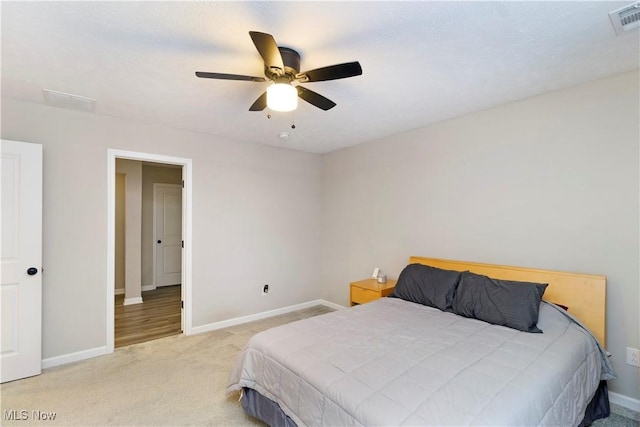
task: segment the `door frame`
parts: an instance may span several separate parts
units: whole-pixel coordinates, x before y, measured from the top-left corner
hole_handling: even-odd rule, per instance
[[[113,353],[115,346],[115,228],[115,193],[116,159],[123,159],[157,163],[171,164],[182,166],[182,175],[184,183],[182,194],[182,237],[184,241],[184,247],[182,255],[182,279],[183,307],[182,311],[183,325],[183,333],[191,336],[193,327],[192,320],[192,159],[114,149],[107,149],[107,215],[106,298],[106,354]]]
[[[175,184],[157,183],[153,183],[153,238],[154,242],[155,242],[157,238],[156,233],[157,220],[156,215],[156,210],[157,194],[156,196],[157,189],[162,187],[169,188],[181,188],[181,185]],[[157,279],[157,245],[154,243],[153,246],[153,267],[152,284],[154,288],[158,288]]]

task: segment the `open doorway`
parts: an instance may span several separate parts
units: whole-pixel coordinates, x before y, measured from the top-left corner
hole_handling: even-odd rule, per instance
[[[116,162],[115,269],[115,348],[144,342],[181,333],[182,231],[182,166],[178,165],[145,162],[117,158]]]
[[[107,271],[107,352],[113,352],[114,348],[178,333],[190,334],[191,328],[191,159],[187,159],[117,150],[108,150],[108,226]],[[138,206],[138,209],[127,209],[127,205]]]

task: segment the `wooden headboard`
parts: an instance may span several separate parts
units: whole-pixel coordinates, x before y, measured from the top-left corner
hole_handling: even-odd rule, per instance
[[[545,301],[561,304],[570,307],[568,311],[583,323],[594,335],[602,345],[606,346],[605,316],[606,294],[606,276],[581,274],[526,268],[429,258],[410,256],[409,263],[418,263],[448,270],[463,271],[469,271],[491,277],[496,279],[535,282],[548,284],[543,297]]]

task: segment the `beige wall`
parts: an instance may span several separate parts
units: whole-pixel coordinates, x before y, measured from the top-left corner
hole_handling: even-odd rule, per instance
[[[326,285],[325,297],[345,305],[348,300],[348,282],[368,276],[376,265],[396,278],[411,255],[417,255],[607,275],[607,343],[620,379],[610,382],[611,390],[639,399],[638,369],[625,364],[625,347],[640,347],[639,312],[640,254],[639,197],[639,76],[637,71],[517,102],[323,156],[323,281]]]
[[[107,148],[193,158],[193,326],[197,326],[324,297],[346,305],[349,281],[368,276],[376,265],[395,278],[411,254],[602,274],[608,275],[608,345],[620,378],[610,384],[612,390],[638,399],[638,369],[623,364],[625,346],[639,347],[639,210],[639,74],[630,73],[499,107],[322,156],[258,145],[245,144],[196,133],[143,124],[2,98],[2,138],[39,143],[44,145],[44,210],[43,263],[47,273],[43,280],[43,358],[48,358],[106,346],[106,236]],[[263,282],[272,284],[268,298],[259,295]]]
[[[38,143],[44,147],[43,266],[47,273],[43,280],[43,359],[106,347],[107,152],[109,148],[193,159],[193,187],[193,327],[318,299],[322,293],[318,271],[320,228],[321,156],[255,144],[240,143],[198,133],[131,122],[110,117],[2,98],[1,138]],[[260,295],[263,283],[271,284],[268,296]]]
[[[127,160],[123,159],[116,159],[116,173],[125,175],[125,204],[124,213],[125,219],[124,223],[125,259],[125,295],[124,304],[137,303],[141,302],[141,288],[142,284],[141,275],[141,251],[142,198],[142,163],[138,161]]]
[[[115,277],[114,277],[116,293],[124,293],[125,283],[125,175],[121,173],[116,173],[115,204]]]
[[[142,286],[153,286],[153,249],[154,245],[153,218],[154,205],[153,204],[153,183],[176,184],[181,184],[182,180],[182,168],[161,166],[152,166],[147,164],[143,164],[142,169]]]

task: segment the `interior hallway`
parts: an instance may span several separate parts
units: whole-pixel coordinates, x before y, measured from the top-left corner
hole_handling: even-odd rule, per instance
[[[142,292],[143,303],[123,306],[124,294],[115,296],[115,348],[121,347],[157,339],[181,333],[181,285],[159,287],[154,290]]]

